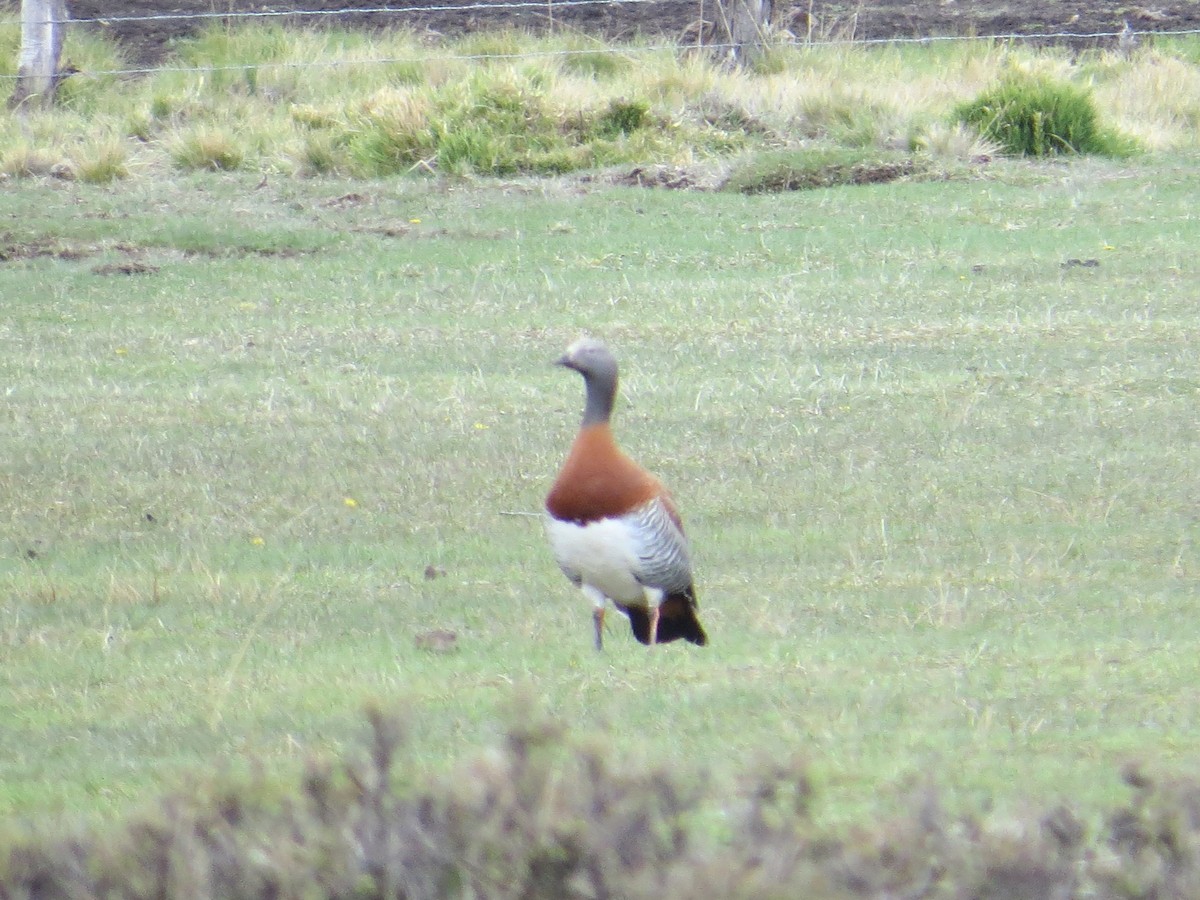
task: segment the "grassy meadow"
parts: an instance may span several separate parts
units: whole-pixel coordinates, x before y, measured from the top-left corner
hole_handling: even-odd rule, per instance
[[[472,184],[303,182],[212,176],[144,180],[118,189],[29,182],[11,190],[8,235],[52,251],[0,266],[3,319],[4,597],[0,808],[8,815],[111,814],[173,779],[245,753],[284,773],[355,735],[369,700],[410,710],[417,771],[433,771],[494,736],[513,692],[524,685],[582,734],[605,733],[621,754],[670,757],[728,778],[758,754],[807,757],[834,812],[862,808],[931,776],[962,802],[1059,796],[1097,805],[1121,790],[1116,771],[1127,759],[1190,767],[1200,728],[1195,712],[1196,444],[1195,169],[1176,163],[999,164],[980,180],[851,188],[767,196],[590,188],[564,182]],[[619,436],[675,489],[694,542],[709,649],[670,646],[650,653],[615,628],[603,657],[591,650],[589,610],[552,565],[535,512],[577,424],[582,385],[548,361],[583,330],[608,338],[625,364]],[[415,636],[435,627],[459,632],[456,653],[428,653]],[[132,258],[148,272],[119,275]]]
[[[932,115],[981,85],[1006,50],[828,50],[826,92],[845,70],[881,91],[920,93],[926,128],[961,165],[938,178],[777,194],[644,190],[573,178],[367,177],[348,148],[321,177],[302,178],[290,131],[273,144],[252,128],[297,127],[286,103],[260,122],[249,94],[210,114],[216,132],[257,150],[227,172],[175,164],[168,124],[132,143],[119,123],[176,81],[193,103],[206,87],[169,72],[141,80],[120,99],[5,120],[5,158],[95,160],[107,129],[125,170],[112,179],[59,179],[9,166],[0,236],[0,497],[0,816],[41,821],[111,819],[171,786],[219,769],[258,766],[283,781],[358,738],[367,703],[406,711],[411,738],[405,778],[441,772],[497,738],[519,694],[633,764],[662,760],[728,785],[756,760],[801,758],[809,764],[825,818],[838,824],[902,805],[913,788],[935,783],[951,807],[1015,809],[1066,801],[1089,815],[1124,797],[1123,764],[1193,772],[1200,743],[1196,514],[1200,502],[1196,285],[1200,274],[1195,119],[1123,104],[1152,69],[1198,76],[1183,56],[1075,62],[1030,54],[1027,66],[1113,66],[1103,111],[1152,152],[1130,160],[968,163],[979,144]],[[672,485],[693,541],[708,647],[641,648],[618,622],[596,655],[588,607],[552,563],[537,513],[582,411],[580,379],[548,364],[581,331],[608,339],[624,365],[616,428],[624,446]],[[787,116],[785,69],[742,76],[695,68],[741,103]],[[757,148],[682,143],[649,159],[687,165]],[[869,146],[886,150],[897,128],[875,107]],[[419,638],[434,628],[458,633],[453,652],[431,652]]]

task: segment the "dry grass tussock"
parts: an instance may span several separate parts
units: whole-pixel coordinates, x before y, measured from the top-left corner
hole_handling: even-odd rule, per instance
[[[463,765],[451,778],[405,789],[404,727],[400,719],[374,711],[367,745],[341,764],[311,763],[299,787],[280,793],[254,781],[206,785],[168,798],[118,827],[66,838],[47,834],[14,834],[0,857],[0,896],[293,898],[319,896],[536,898],[801,896],[827,898],[1108,897],[1194,897],[1200,876],[1200,784],[1156,784],[1137,771],[1126,773],[1134,799],[1107,816],[1095,835],[1065,806],[1004,821],[947,815],[930,789],[916,794],[910,815],[866,823],[844,834],[828,833],[816,823],[819,802],[801,765],[762,763],[731,796],[717,797],[699,773],[624,765],[604,745],[568,740],[560,728],[536,714],[523,714],[498,747]]]
[[[178,58],[154,73],[118,84],[104,71],[124,66],[118,48],[84,32],[71,34],[66,57],[84,71],[66,80],[57,111],[29,110],[0,123],[0,155],[9,155],[31,131],[52,132],[39,141],[73,171],[101,171],[101,181],[164,164],[200,169],[233,167],[304,174],[334,173],[375,175],[412,170],[486,174],[558,172],[617,164],[654,164],[688,158],[715,159],[747,151],[822,144],[954,154],[975,149],[971,140],[945,140],[955,107],[1017,70],[1092,88],[1103,119],[1152,150],[1181,150],[1200,146],[1200,71],[1182,52],[1145,50],[1130,59],[1102,54],[1074,58],[1060,51],[970,42],[923,48],[782,46],[771,51],[758,70],[731,71],[700,55],[641,46],[605,47],[574,36],[540,38],[518,32],[488,33],[434,48],[407,33],[369,34],[289,30],[269,25],[235,30],[216,28],[178,46]],[[594,123],[613,102],[646,104],[649,113],[639,133],[607,134]],[[504,95],[520,100],[526,115],[495,114]],[[97,137],[114,131],[122,137],[125,159],[113,161],[113,142]],[[510,128],[518,128],[531,151],[515,152]],[[12,167],[11,175],[36,174],[46,167]],[[461,136],[464,109],[474,112],[468,134]],[[94,147],[103,149],[104,163],[86,159]]]

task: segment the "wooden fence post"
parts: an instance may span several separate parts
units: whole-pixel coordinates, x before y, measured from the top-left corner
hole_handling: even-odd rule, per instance
[[[52,102],[59,79],[59,64],[68,18],[66,0],[21,0],[21,41],[16,88],[9,102],[11,108],[26,104],[40,104],[47,107]]]
[[[717,32],[722,42],[729,45],[727,56],[734,64],[744,64],[752,62],[763,52],[773,4],[771,0],[718,0],[718,25]]]

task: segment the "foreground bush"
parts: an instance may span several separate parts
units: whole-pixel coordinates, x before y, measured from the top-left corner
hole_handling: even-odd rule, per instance
[[[553,725],[538,721],[511,729],[502,746],[461,768],[453,778],[420,788],[398,791],[404,730],[395,720],[373,712],[370,741],[363,758],[334,767],[313,765],[292,797],[268,799],[250,784],[193,797],[168,797],[153,811],[114,830],[73,839],[27,835],[0,853],[0,897],[239,898],[641,898],[706,897],[903,898],[1200,897],[1200,783],[1157,786],[1136,772],[1126,776],[1135,793],[1130,805],[1111,814],[1096,838],[1064,807],[1019,822],[950,817],[928,795],[907,818],[863,824],[847,837],[823,833],[813,824],[813,794],[801,768],[787,764],[752,774],[736,797],[715,798],[694,773],[686,780],[664,770],[624,768],[601,748],[572,746]]]

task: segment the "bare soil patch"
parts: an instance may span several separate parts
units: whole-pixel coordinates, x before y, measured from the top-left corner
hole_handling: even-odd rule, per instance
[[[156,274],[160,267],[137,261],[125,261],[125,262],[96,265],[90,270],[94,275],[109,276],[115,275],[124,276]]]
[[[17,241],[10,235],[0,234],[0,263],[4,263],[39,258],[50,257],[66,260],[79,260],[90,254],[88,250],[63,244],[53,238],[40,238],[30,241]]]

